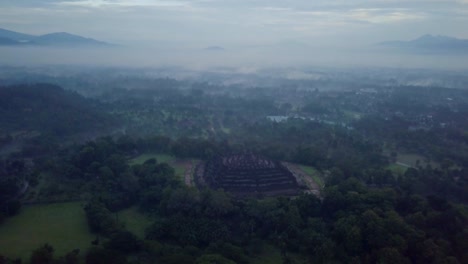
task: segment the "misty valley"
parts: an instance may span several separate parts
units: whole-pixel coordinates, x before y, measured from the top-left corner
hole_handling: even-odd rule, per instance
[[[379,68],[286,67],[282,68],[244,69],[223,67],[201,70],[174,67],[140,68],[51,65],[47,66],[0,66],[0,263],[191,263],[195,264],[332,263],[468,263],[468,73],[461,71]]]

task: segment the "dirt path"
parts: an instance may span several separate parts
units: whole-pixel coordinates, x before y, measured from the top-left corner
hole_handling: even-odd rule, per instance
[[[299,165],[286,162],[281,163],[285,166],[292,172],[299,184],[305,185],[310,191],[310,193],[312,193],[320,197],[320,186],[314,181],[310,175],[303,170],[302,169]]]
[[[199,186],[206,186],[206,183],[204,177],[204,170],[205,162],[201,161],[197,162],[196,162],[194,166],[194,170],[195,170],[193,174],[194,179],[194,183]]]
[[[187,186],[194,186],[193,175],[192,170],[193,172],[193,167],[194,165],[192,159],[191,161],[187,161],[183,163],[184,171],[184,181]]]
[[[402,162],[397,162],[399,161],[395,162],[395,164],[405,167],[409,168],[413,168],[414,167],[410,165]]]

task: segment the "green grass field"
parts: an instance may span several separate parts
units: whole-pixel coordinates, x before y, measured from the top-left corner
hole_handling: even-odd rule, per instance
[[[222,131],[226,134],[230,134],[231,133],[231,129],[229,128],[222,127]]]
[[[48,243],[54,247],[54,254],[56,257],[64,255],[74,249],[79,248],[82,255],[91,246],[91,242],[96,237],[89,232],[84,210],[83,210],[80,202],[74,202],[72,203],[61,203],[42,205],[32,205],[23,207],[19,215],[7,219],[4,223],[0,225],[0,253],[11,258],[20,258],[24,261],[29,259],[31,252],[45,243]]]
[[[119,221],[121,222],[125,225],[126,229],[134,234],[138,237],[142,239],[144,239],[145,235],[145,230],[151,225],[153,221],[148,217],[138,211],[136,207],[132,207],[119,212]]]
[[[189,173],[193,174],[194,173],[195,165],[201,160],[193,159],[186,159],[182,160],[178,160],[178,161],[171,164],[170,165],[175,169],[175,173],[177,177],[178,177],[182,180],[184,180],[184,176],[188,169],[191,163],[192,165],[192,166],[189,172]]]
[[[171,165],[175,170],[175,175],[181,179],[183,179],[186,169],[185,168],[183,165],[179,164],[175,163],[177,164],[171,164]]]
[[[254,258],[250,258],[250,263],[255,264],[280,264],[284,263],[283,258],[281,254],[281,250],[273,245],[269,244],[265,244],[263,248],[262,253],[257,256]],[[293,261],[293,263],[305,263],[305,260],[299,257],[298,255],[289,253],[289,255]]]
[[[416,161],[419,160],[422,164],[424,163],[425,165],[424,159],[425,161],[424,157],[416,154],[410,154],[406,153],[406,154],[399,153],[397,156],[397,161],[408,165],[414,167],[416,166]]]
[[[403,166],[398,164],[392,164],[387,167],[387,169],[388,169],[397,174],[404,174],[408,168],[408,167]]]
[[[319,172],[314,168],[309,166],[302,165],[300,166],[302,170],[312,177],[315,182],[322,188],[324,187],[324,183],[322,178],[321,177]]]
[[[251,259],[251,263],[256,264],[282,264],[283,262],[283,258],[282,258],[280,249],[277,248],[271,245],[265,245],[263,249],[261,254]]]
[[[348,118],[350,120],[357,120],[361,119],[362,114],[354,111],[348,110],[344,110],[343,113],[347,119]]]
[[[397,160],[397,161],[408,165],[413,167],[417,167],[417,163],[418,159],[419,161],[420,166],[424,167],[428,165],[432,165],[430,166],[434,168],[439,168],[440,164],[436,162],[432,161],[427,162],[426,158],[423,156],[417,154],[403,153],[398,153]]]
[[[155,154],[148,153],[140,155],[130,160],[129,161],[129,165],[142,164],[147,160],[153,158],[155,158],[156,159],[158,163],[167,162],[165,163],[170,163],[174,161],[175,159],[175,157],[169,155],[163,154]]]

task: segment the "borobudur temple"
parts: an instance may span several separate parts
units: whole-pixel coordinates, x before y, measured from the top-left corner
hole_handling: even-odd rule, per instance
[[[237,154],[230,154],[217,156],[206,162],[203,173],[203,181],[210,187],[216,189],[220,188],[235,195],[242,196],[264,196],[287,195],[289,196],[298,194],[299,188],[296,180],[293,174],[283,165],[278,161],[274,161],[261,156],[250,153],[239,153]]]

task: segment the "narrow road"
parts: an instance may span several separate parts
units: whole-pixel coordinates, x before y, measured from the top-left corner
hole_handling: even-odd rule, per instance
[[[299,165],[286,162],[282,162],[282,164],[288,168],[293,174],[298,182],[304,184],[309,188],[310,192],[320,197],[320,186],[314,181],[310,175],[303,170],[302,169]]]

